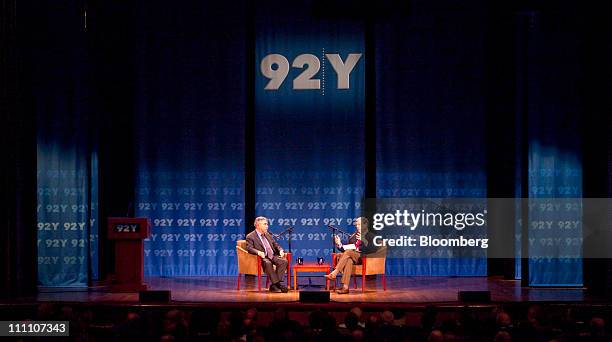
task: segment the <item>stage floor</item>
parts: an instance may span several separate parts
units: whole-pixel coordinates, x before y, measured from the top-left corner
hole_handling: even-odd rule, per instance
[[[458,291],[491,291],[491,302],[574,302],[597,301],[600,299],[588,296],[583,288],[522,288],[518,280],[504,280],[498,277],[391,277],[387,278],[387,291],[383,291],[381,281],[374,279],[367,280],[365,293],[361,293],[361,278],[357,279],[357,290],[352,287],[349,294],[341,295],[331,292],[331,301],[338,303],[385,303],[392,304],[404,303],[409,304],[458,303]],[[150,290],[170,290],[173,303],[290,303],[299,301],[299,292],[292,290],[287,293],[270,293],[263,289],[266,280],[262,279],[262,292],[257,291],[256,279],[252,277],[242,279],[241,291],[236,290],[237,277],[177,277],[169,278],[151,277],[145,278]],[[100,303],[138,303],[138,293],[109,293],[104,287],[85,289],[41,288],[35,301],[85,302]],[[312,285],[324,285],[324,277],[313,275],[310,279]],[[298,285],[303,286],[309,283],[308,276],[300,276]]]

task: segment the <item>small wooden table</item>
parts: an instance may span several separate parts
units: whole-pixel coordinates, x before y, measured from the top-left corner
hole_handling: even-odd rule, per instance
[[[299,272],[306,273],[316,273],[321,272],[326,274],[330,274],[330,265],[325,263],[320,265],[315,262],[305,262],[304,264],[300,265],[296,263],[293,267],[293,289],[297,291],[297,275]],[[326,289],[330,288],[329,287],[329,280],[326,279]]]

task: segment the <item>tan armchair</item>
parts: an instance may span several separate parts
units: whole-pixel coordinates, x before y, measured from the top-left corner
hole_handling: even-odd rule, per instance
[[[383,290],[386,291],[386,284],[385,271],[386,259],[387,247],[382,245],[376,252],[366,255],[362,255],[362,265],[353,265],[353,275],[357,276],[360,275],[362,276],[362,292],[364,292],[365,284],[365,276],[370,275],[376,275],[381,274]],[[353,277],[354,281],[354,288],[356,288],[356,277]]]
[[[237,290],[240,290],[241,278],[242,274],[256,275],[257,277],[258,291],[261,291],[261,285],[262,271],[261,258],[257,255],[249,253],[246,248],[247,244],[246,240],[238,240],[236,246],[236,254],[238,261],[238,269]],[[265,287],[267,288],[270,280],[266,277],[266,283]],[[287,282],[289,285],[289,270],[287,270]],[[288,262],[288,269],[290,267]]]
[[[361,276],[362,280],[362,292],[365,292],[365,277],[368,275],[381,275],[383,290],[386,291],[386,282],[385,271],[387,248],[386,246],[381,246],[376,252],[365,255],[365,254],[361,256],[362,261],[362,265],[353,265],[352,273],[353,277],[354,288],[357,289],[357,276]],[[333,263],[332,267],[335,268],[336,260],[335,255],[332,257]]]

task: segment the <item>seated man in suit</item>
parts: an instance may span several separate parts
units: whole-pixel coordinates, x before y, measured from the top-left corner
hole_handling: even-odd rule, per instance
[[[336,254],[336,268],[329,274],[324,276],[331,280],[335,279],[338,273],[342,273],[342,288],[337,290],[337,294],[345,294],[349,293],[349,283],[353,265],[360,265],[362,261],[361,257],[361,253],[367,254],[375,251],[376,249],[373,243],[374,234],[368,231],[368,220],[364,217],[360,217],[355,220],[355,233],[351,235],[348,241],[348,244],[354,244],[357,249],[344,249],[339,236],[335,236],[336,247],[340,249],[341,254]]]
[[[269,289],[270,292],[280,293],[281,292],[288,292],[288,288],[281,284],[286,271],[288,262],[284,257],[284,251],[282,248],[268,232],[269,223],[267,217],[256,217],[254,224],[255,230],[250,233],[246,236],[247,246],[247,251],[252,254],[258,254],[262,259],[262,267],[272,283]],[[277,266],[275,272],[273,265]]]

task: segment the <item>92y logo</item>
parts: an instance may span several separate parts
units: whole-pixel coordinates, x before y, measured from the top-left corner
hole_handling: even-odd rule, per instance
[[[293,89],[300,90],[316,90],[321,89],[321,80],[313,77],[318,73],[321,68],[321,62],[319,58],[312,54],[299,54],[293,61],[291,67],[295,68],[304,69],[293,81]],[[263,76],[270,79],[264,89],[267,90],[278,90],[285,80],[289,73],[290,65],[288,59],[284,56],[280,54],[269,54],[262,59],[260,66],[260,70]],[[350,53],[344,62],[339,54],[325,54],[325,58],[332,67],[337,76],[337,89],[350,89],[350,75],[362,56],[362,53]]]

